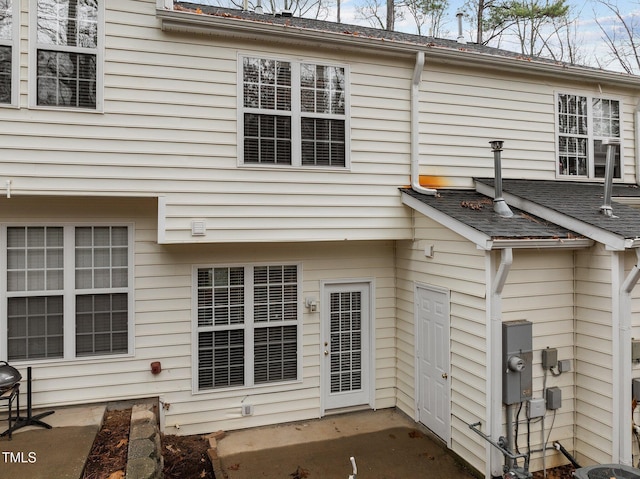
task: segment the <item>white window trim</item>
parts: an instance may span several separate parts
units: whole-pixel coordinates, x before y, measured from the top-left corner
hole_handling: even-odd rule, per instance
[[[303,379],[303,349],[302,345],[303,323],[303,307],[302,298],[303,290],[302,263],[287,260],[278,262],[234,263],[212,264],[202,264],[194,265],[192,269],[192,369],[192,394],[196,395],[203,394],[220,393],[258,389],[274,388],[280,390],[288,385],[301,383]],[[281,266],[283,265],[295,265],[297,269],[297,364],[296,379],[254,384],[253,379],[254,358],[253,353],[253,311],[245,307],[245,316],[251,320],[236,328],[245,330],[245,372],[245,385],[215,388],[199,389],[198,384],[199,373],[198,362],[198,335],[201,330],[213,330],[213,327],[198,327],[198,299],[197,294],[198,282],[198,268],[245,268],[245,278],[250,278],[249,282],[245,279],[245,303],[253,304],[253,275],[248,275],[248,272],[253,272],[254,268],[265,266]]]
[[[98,0],[98,31],[96,53],[96,105],[95,109],[91,108],[58,106],[54,105],[37,105],[37,52],[40,48],[51,50],[52,45],[40,45],[37,41],[37,0],[29,0],[29,85],[28,89],[29,97],[29,108],[38,109],[63,111],[78,112],[103,113],[104,109],[104,85],[105,37],[105,6],[106,0]],[[61,51],[63,50],[80,53],[87,53],[87,49],[80,47],[61,47],[53,46],[53,50]]]
[[[308,58],[303,59],[285,55],[279,56],[266,55],[262,53],[248,52],[239,52],[237,58],[237,163],[239,167],[246,168],[266,169],[325,170],[344,172],[351,169],[350,156],[351,146],[350,107],[350,70],[349,65],[324,59]],[[244,163],[244,116],[245,108],[243,102],[244,87],[243,68],[243,59],[248,57],[291,62],[291,80],[292,84],[291,91],[291,110],[289,115],[292,119],[291,132],[291,164],[270,164]],[[301,109],[300,66],[305,63],[344,68],[345,76],[345,111],[344,115],[345,127],[345,166],[317,165],[301,165],[302,154],[301,123],[301,117],[337,119],[343,119],[342,115],[303,113]],[[286,116],[288,112],[282,111],[274,111],[276,115]]]
[[[20,23],[19,25],[20,17],[21,4],[20,0],[12,0],[12,35],[10,40],[0,40],[0,46],[11,46],[11,98],[10,103],[0,103],[0,107],[7,108],[15,108],[19,107],[19,89],[20,85],[19,76],[20,67],[19,62],[20,62],[19,41]]]
[[[102,359],[133,357],[135,349],[134,309],[135,305],[134,290],[134,255],[135,237],[134,224],[129,222],[92,222],[88,223],[42,222],[16,222],[14,223],[3,223],[0,228],[0,360],[7,360],[8,356],[7,293],[7,227],[63,227],[64,247],[63,261],[64,267],[64,288],[62,294],[64,298],[75,298],[76,292],[72,278],[75,273],[66,273],[68,267],[70,271],[75,271],[75,241],[74,232],[76,227],[122,226],[128,228],[128,288],[126,288],[128,296],[128,352],[119,354],[76,356],[75,301],[64,301],[63,336],[64,353],[62,358],[14,360],[11,364],[52,364],[69,361],[78,362],[90,362]],[[104,291],[87,289],[85,293],[90,294]],[[123,288],[114,288],[114,293]]]
[[[595,177],[595,165],[593,144],[594,140],[600,140],[606,137],[596,137],[593,133],[593,99],[612,100],[618,101],[619,105],[620,125],[620,136],[618,137],[620,141],[620,178],[613,177],[613,182],[624,182],[625,159],[624,156],[624,103],[622,98],[614,95],[585,93],[586,92],[566,91],[562,90],[554,93],[555,157],[555,169],[556,179],[561,180],[593,182],[594,181],[603,182],[605,178]],[[560,158],[559,143],[560,132],[559,123],[559,112],[558,103],[559,95],[567,95],[582,96],[587,98],[587,107],[588,129],[587,135],[588,147],[588,176],[568,175],[564,175],[560,174],[559,165],[559,156]]]

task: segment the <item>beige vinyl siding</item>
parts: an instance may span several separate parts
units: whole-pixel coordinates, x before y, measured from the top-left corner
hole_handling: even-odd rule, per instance
[[[400,202],[397,188],[409,182],[409,88],[413,64],[388,56],[340,53],[336,50],[261,44],[216,38],[212,36],[163,32],[157,19],[155,0],[109,0],[106,5],[104,112],[79,112],[40,108],[0,109],[0,137],[5,153],[0,163],[4,175],[12,181],[13,194],[111,196],[164,196],[166,217],[159,220],[167,229],[159,235],[167,243],[189,242],[359,240],[408,238],[411,223]],[[350,169],[244,167],[238,166],[237,103],[238,53],[348,65],[350,76]],[[21,104],[27,106],[27,23],[21,28],[22,60]],[[206,237],[191,237],[191,220],[204,219],[208,227]],[[21,21],[26,22],[26,1]]]
[[[563,83],[531,75],[523,76],[508,73],[457,67],[431,62],[427,60],[420,90],[420,132],[421,175],[436,176],[438,185],[473,187],[472,177],[493,177],[493,157],[488,142],[498,136],[505,141],[502,165],[504,178],[556,179],[556,145],[555,92],[576,93],[623,100],[624,181],[635,182],[633,117],[637,100],[634,92],[616,91],[601,85],[586,86],[582,83]]]
[[[375,307],[373,312],[375,347],[375,382],[372,401],[376,408],[395,407],[395,360],[396,354],[394,241],[265,244],[257,248],[253,245],[159,245],[155,243],[155,199],[48,198],[46,202],[39,198],[14,197],[9,199],[1,197],[0,207],[5,213],[2,221],[30,224],[63,222],[67,224],[132,223],[135,235],[134,266],[134,350],[128,356],[22,362],[13,364],[23,371],[28,364],[34,367],[34,407],[47,407],[146,397],[160,397],[166,403],[165,422],[169,433],[193,434],[222,429],[236,429],[320,416],[320,315],[303,309],[302,364],[303,377],[298,381],[286,384],[212,391],[194,394],[192,390],[192,354],[195,347],[192,343],[192,277],[194,265],[213,264],[294,263],[301,265],[302,301],[308,296],[320,298],[320,281],[361,279],[372,282]],[[255,406],[255,416],[243,418],[240,410],[243,399]],[[150,373],[150,363],[154,361],[162,362],[162,373],[156,376]]]
[[[611,280],[612,254],[606,251],[600,244],[588,250],[576,252],[576,359],[575,363],[576,389],[576,421],[575,440],[576,460],[588,463],[607,463],[612,461],[613,392],[612,388],[613,366],[612,333],[612,289]]]
[[[557,349],[559,359],[568,359],[574,366],[574,312],[573,308],[574,296],[574,252],[565,250],[514,250],[513,262],[503,293],[503,321],[526,320],[532,322],[533,342],[533,398],[543,398],[544,387],[560,387],[562,396],[562,407],[555,412],[547,411],[545,418],[544,440],[550,445],[555,441],[560,441],[567,450],[573,451],[575,402],[574,391],[574,372],[568,372],[556,377],[547,372],[546,383],[541,365],[541,351],[548,347]],[[543,445],[540,421],[533,421],[531,425],[530,443],[533,450],[541,450]],[[566,463],[566,459],[558,452],[548,451],[546,455],[546,467],[552,467]],[[541,470],[543,466],[541,453],[536,453],[531,457],[531,470]],[[524,422],[520,430],[519,443],[521,448],[527,444],[526,427]],[[526,405],[520,416],[521,421],[526,421]]]
[[[450,291],[451,335],[450,339],[451,357],[451,449],[463,457],[478,470],[484,470],[486,443],[469,429],[467,424],[486,419],[486,347],[485,255],[475,245],[419,213],[415,213],[415,240],[398,242],[397,255],[398,374],[398,408],[411,416],[415,415],[415,352],[414,290],[416,283],[441,287]],[[424,252],[427,245],[434,245],[434,258],[426,258]]]

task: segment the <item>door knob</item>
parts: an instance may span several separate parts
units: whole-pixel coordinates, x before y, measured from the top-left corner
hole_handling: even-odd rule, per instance
[[[442,377],[443,379],[447,379],[448,378],[448,374],[446,373],[442,373]]]
[[[324,355],[326,356],[330,355],[329,354],[328,350],[324,350]]]

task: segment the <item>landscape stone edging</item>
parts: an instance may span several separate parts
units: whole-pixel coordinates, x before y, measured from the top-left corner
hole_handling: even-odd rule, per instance
[[[154,410],[154,404],[150,402],[133,405],[131,414],[126,479],[163,479],[163,472],[164,462],[162,454],[160,433],[158,423],[158,419]]]
[[[214,476],[216,479],[220,478],[225,479],[228,477],[223,468],[218,454],[217,447],[217,441],[225,437],[226,433],[220,430],[209,434],[203,437],[204,439],[208,439],[209,443],[208,455],[214,471]]]

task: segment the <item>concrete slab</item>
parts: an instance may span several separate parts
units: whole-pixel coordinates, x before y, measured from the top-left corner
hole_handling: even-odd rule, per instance
[[[0,439],[0,479],[12,479],[16,478],[35,479],[80,479],[87,457],[99,428],[95,426],[72,426],[33,430],[14,434],[11,440],[6,437]]]
[[[105,405],[48,409],[43,411],[34,411],[33,415],[53,409],[54,413],[41,419],[52,427],[52,429],[31,426],[15,430],[11,439],[4,437],[0,438],[0,479],[24,478],[29,479],[79,479],[96,435],[101,426]],[[6,415],[4,410],[0,415],[0,433],[7,428]],[[24,416],[26,412],[22,410],[20,415]]]
[[[224,473],[228,479],[279,479],[290,477],[294,479],[309,478],[346,478],[352,473],[349,457],[354,455],[358,468],[358,477],[362,479],[392,479],[426,477],[436,477],[440,479],[470,479],[477,476],[477,471],[470,471],[450,453],[441,441],[435,438],[422,426],[395,409],[376,411],[369,411],[332,416],[317,420],[242,431],[232,431],[218,441],[218,453]]]

